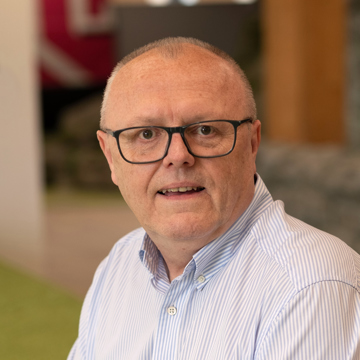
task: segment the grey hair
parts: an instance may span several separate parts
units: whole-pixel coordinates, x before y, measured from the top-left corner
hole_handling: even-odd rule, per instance
[[[107,104],[111,86],[119,70],[132,60],[141,55],[153,49],[157,49],[162,56],[171,58],[175,58],[184,51],[182,44],[191,44],[207,50],[225,60],[232,68],[235,72],[239,74],[244,85],[247,101],[249,115],[254,122],[257,116],[256,106],[251,85],[250,85],[249,81],[244,72],[232,57],[222,50],[208,43],[194,38],[178,37],[169,37],[152,42],[135,50],[123,58],[114,68],[107,82],[104,93],[100,115],[101,115],[100,126],[104,126],[104,121]]]

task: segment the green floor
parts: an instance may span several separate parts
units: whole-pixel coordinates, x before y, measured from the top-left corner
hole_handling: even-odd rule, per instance
[[[77,329],[81,306],[81,302],[68,294],[54,287],[0,264],[0,360],[60,360],[65,360],[77,335]]]

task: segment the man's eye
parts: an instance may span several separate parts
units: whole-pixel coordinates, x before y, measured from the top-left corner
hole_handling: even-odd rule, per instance
[[[146,129],[142,130],[140,134],[140,138],[147,140],[148,140],[154,137],[154,133],[153,130],[149,129]]]
[[[213,131],[212,127],[207,125],[203,125],[198,128],[198,133],[201,135],[210,135]]]

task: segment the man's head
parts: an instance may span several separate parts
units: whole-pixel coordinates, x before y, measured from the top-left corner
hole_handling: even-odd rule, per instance
[[[184,51],[184,45],[190,45],[191,44],[203,48],[225,60],[232,68],[234,72],[239,74],[243,83],[246,94],[249,115],[254,121],[257,117],[256,105],[251,86],[246,76],[243,71],[231,56],[220,49],[210,44],[194,38],[175,37],[171,38],[165,38],[148,44],[135,50],[126,56],[117,64],[108,80],[104,95],[101,111],[101,118],[100,125],[105,124],[105,115],[107,102],[111,86],[113,81],[120,69],[133,59],[153,49],[157,49],[158,52],[165,57],[173,58],[177,56]]]
[[[216,48],[193,39],[174,38],[153,43],[129,55],[116,68],[108,82],[102,110],[101,127],[112,131],[137,126],[152,126],[177,127],[207,120],[242,120],[250,117],[254,122],[241,125],[236,130],[237,139],[233,151],[226,156],[213,158],[197,158],[189,153],[179,133],[173,134],[167,155],[161,160],[147,164],[130,164],[121,157],[115,138],[101,131],[98,132],[98,139],[109,164],[113,181],[119,188],[124,198],[154,242],[162,247],[177,241],[185,249],[197,250],[225,232],[246,209],[251,201],[254,191],[255,158],[260,140],[260,122],[255,118],[256,110],[250,86],[243,73],[232,59]]]

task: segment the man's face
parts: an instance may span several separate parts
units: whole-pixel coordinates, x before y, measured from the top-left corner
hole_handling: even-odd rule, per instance
[[[196,158],[189,154],[179,134],[174,134],[167,156],[163,160],[148,164],[129,164],[120,157],[115,138],[98,131],[99,141],[109,163],[113,181],[119,188],[125,200],[154,242],[163,241],[172,241],[195,242],[198,249],[225,232],[244,211],[252,200],[254,188],[255,158],[260,139],[260,121],[253,124],[240,126],[237,131],[237,142],[234,151],[225,157],[204,159]],[[239,75],[234,73],[226,63],[205,50],[189,45],[185,54],[180,55],[176,58],[165,58],[157,54],[156,50],[152,50],[131,61],[122,68],[114,80],[108,100],[104,126],[112,130],[116,130],[134,126],[153,125],[173,127],[205,120],[225,119],[230,120],[241,120],[249,116],[246,107],[244,90]],[[197,188],[199,190],[184,192],[167,192],[163,194],[163,190],[180,188]]]

